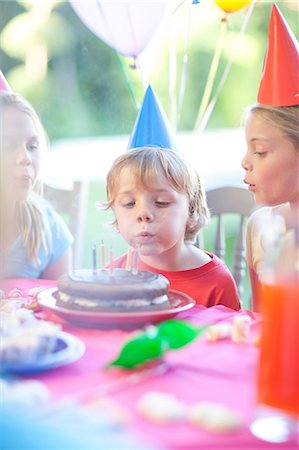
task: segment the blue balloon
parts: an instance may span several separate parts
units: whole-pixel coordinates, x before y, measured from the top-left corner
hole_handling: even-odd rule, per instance
[[[128,145],[128,149],[140,147],[154,147],[167,148],[175,150],[177,146],[175,142],[174,132],[172,130],[166,115],[161,106],[158,99],[154,93],[150,85],[149,85],[145,94],[144,99],[136,120],[134,126]]]

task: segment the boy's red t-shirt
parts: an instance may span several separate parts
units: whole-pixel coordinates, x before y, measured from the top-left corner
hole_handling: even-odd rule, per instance
[[[170,289],[178,290],[188,295],[194,299],[198,305],[202,305],[209,307],[216,305],[223,305],[238,311],[241,307],[236,284],[232,275],[227,267],[220,258],[213,254],[206,252],[211,257],[211,261],[198,268],[180,271],[167,271],[159,270],[142,262],[140,259],[138,262],[138,270],[143,270],[161,274],[169,280],[170,284]],[[127,253],[114,260],[113,266],[117,268],[126,268]]]

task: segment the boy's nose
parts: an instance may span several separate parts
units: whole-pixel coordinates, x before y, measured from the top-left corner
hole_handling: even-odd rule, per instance
[[[23,146],[19,148],[18,147],[16,161],[18,165],[26,166],[32,164],[32,161],[30,153],[27,149],[26,146]]]
[[[138,222],[152,222],[153,218],[153,214],[148,211],[142,211],[138,214],[137,218]]]

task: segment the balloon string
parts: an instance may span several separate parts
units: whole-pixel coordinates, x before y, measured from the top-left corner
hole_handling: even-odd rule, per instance
[[[177,11],[182,5],[186,0],[182,0],[175,8],[172,12],[171,14],[174,15]]]
[[[189,9],[187,24],[185,37],[184,52],[183,59],[183,63],[181,79],[179,95],[178,104],[177,119],[176,128],[178,131],[180,120],[183,103],[186,85],[187,66],[188,64],[188,46],[189,42],[190,30],[191,16],[192,4],[190,4]]]
[[[222,90],[235,58],[241,41],[248,25],[251,16],[255,5],[257,0],[252,0],[242,25],[238,38],[237,42],[232,51],[231,56],[226,66],[214,96],[210,102],[199,124],[198,133],[202,133],[204,130],[212,113],[219,96],[219,95]]]
[[[195,130],[199,127],[202,117],[207,108],[208,104],[211,94],[215,79],[219,64],[220,58],[224,44],[225,35],[227,31],[227,19],[225,18],[221,20],[221,25],[218,40],[212,61],[209,72],[206,84],[202,98],[197,117],[195,123]]]
[[[129,92],[130,92],[132,98],[137,110],[139,110],[140,106],[140,105],[137,99],[134,88],[130,79],[125,69],[122,59],[117,51],[115,51],[116,56],[120,66],[125,78]]]
[[[143,70],[142,69],[141,61],[139,57],[140,56],[136,56],[135,58],[136,64],[140,72],[142,82],[144,89],[145,92],[149,84],[147,77],[145,75]]]

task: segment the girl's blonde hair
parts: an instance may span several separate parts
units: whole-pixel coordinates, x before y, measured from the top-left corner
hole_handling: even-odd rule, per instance
[[[38,253],[41,246],[47,251],[46,240],[46,235],[49,230],[42,211],[42,192],[43,188],[41,178],[42,172],[38,174],[33,186],[33,189],[27,199],[17,202],[17,213],[20,236],[27,251],[28,258],[34,262],[38,263]],[[37,131],[39,142],[39,147],[41,160],[48,147],[48,139],[38,116],[31,104],[19,94],[7,92],[0,92],[0,117],[6,108],[14,108],[28,115],[32,120]],[[1,152],[0,153],[1,171],[5,170],[3,154],[4,151],[0,143]],[[1,196],[4,197],[5,186],[1,186]],[[1,216],[1,221],[4,219]]]
[[[245,118],[253,114],[257,115],[270,123],[279,129],[283,133],[286,138],[292,142],[296,150],[299,151],[299,106],[275,107],[261,104],[257,103],[250,106],[247,110],[245,114]]]
[[[165,179],[173,189],[179,192],[185,192],[189,200],[189,206],[190,224],[187,224],[185,232],[185,240],[190,241],[194,240],[199,230],[208,224],[209,220],[209,211],[207,205],[205,192],[199,176],[195,170],[186,162],[181,154],[176,151],[154,147],[142,147],[130,150],[118,157],[114,162],[108,173],[106,180],[106,186],[107,202],[102,203],[102,208],[106,210],[113,208],[114,202],[119,189],[119,180],[122,169],[129,168],[132,175],[140,186],[150,188],[155,180],[160,179]],[[117,225],[116,220],[113,224]]]

